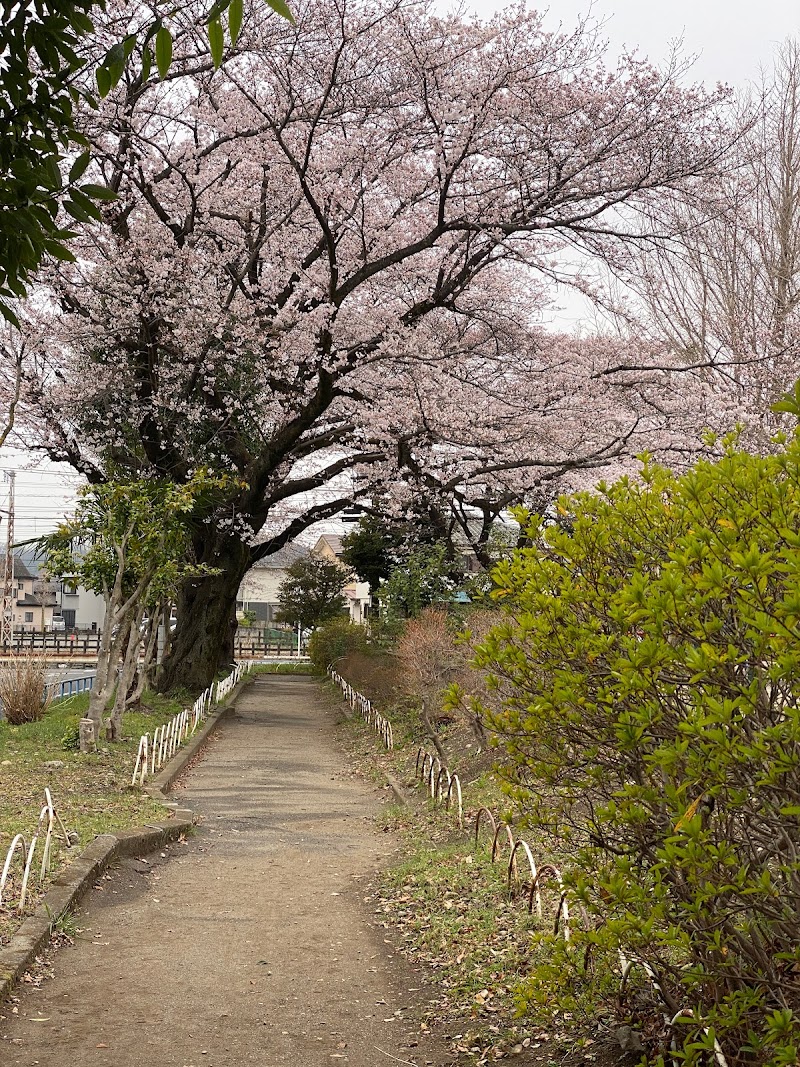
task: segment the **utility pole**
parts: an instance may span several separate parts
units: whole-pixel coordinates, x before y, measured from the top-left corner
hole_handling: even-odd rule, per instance
[[[4,572],[2,615],[0,615],[0,647],[7,648],[10,652],[12,645],[14,596],[13,598],[14,566],[13,548],[14,540],[14,500],[15,472],[5,472],[5,480],[9,485],[9,494]]]

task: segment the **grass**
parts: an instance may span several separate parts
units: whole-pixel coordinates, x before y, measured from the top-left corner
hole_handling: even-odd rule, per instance
[[[99,744],[97,754],[83,754],[64,745],[75,743],[78,721],[88,706],[88,693],[53,703],[41,721],[15,726],[0,721],[0,864],[4,861],[7,848],[15,834],[23,833],[28,841],[35,832],[40,811],[44,803],[44,788],[49,787],[57,810],[68,829],[78,833],[78,847],[86,845],[96,834],[126,829],[162,818],[167,810],[130,784],[139,738],[169,720],[184,707],[180,701],[147,692],[140,710],[126,713],[123,725],[125,740],[114,744]],[[0,944],[7,939],[22,917],[0,907]],[[51,875],[61,869],[70,857],[63,844],[55,846]],[[36,890],[25,912],[30,911],[42,894],[37,879]],[[46,767],[46,763],[59,760],[64,766]]]
[[[254,667],[252,673],[257,674],[300,675],[310,675],[314,673],[312,665],[308,662],[290,662],[286,663],[259,664]]]

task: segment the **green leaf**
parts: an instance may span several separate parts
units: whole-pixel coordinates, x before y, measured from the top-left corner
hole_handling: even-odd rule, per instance
[[[152,60],[152,52],[148,45],[143,50],[142,60],[141,79],[143,83],[147,81],[151,72]]]
[[[99,94],[101,98],[105,98],[108,94],[111,88],[111,76],[109,72],[105,67],[100,66],[96,68],[95,75]]]
[[[91,158],[89,152],[83,152],[74,162],[70,170],[68,179],[70,184],[76,182],[82,177],[88,166]]]
[[[224,39],[222,27],[218,19],[211,22],[208,27],[208,33],[210,49],[215,69],[219,68],[222,62],[224,46]]]
[[[219,20],[220,16],[229,6],[230,0],[216,0],[206,16],[206,24]]]
[[[786,393],[781,397],[779,401],[772,405],[771,411],[778,413],[786,413],[791,414],[800,419],[800,379],[795,383],[793,393]]]
[[[162,79],[166,76],[170,66],[172,58],[172,37],[169,30],[163,26],[158,32],[156,36],[156,62],[159,74]]]
[[[44,246],[48,254],[57,260],[67,262],[76,262],[74,254],[64,246],[55,241],[49,240],[45,240]]]
[[[295,24],[295,20],[289,7],[285,0],[266,0],[269,7],[279,15],[287,20],[293,25]]]
[[[111,189],[107,187],[89,183],[80,187],[81,192],[94,199],[108,201],[112,201],[117,199],[117,194]]]
[[[88,222],[90,219],[88,212],[83,208],[74,202],[69,200],[64,200],[63,205],[66,212],[75,219],[80,222]]]
[[[5,320],[18,329],[21,327],[18,319],[12,310],[0,299],[0,315]]]
[[[137,34],[129,34],[123,39],[122,45],[125,59],[129,58],[136,44],[137,38]]]
[[[102,64],[108,72],[111,88],[115,87],[118,83],[123,73],[126,60],[126,54],[124,42],[117,42],[107,53]]]
[[[241,29],[243,18],[243,0],[231,0],[228,14],[229,26],[229,33],[232,47],[236,44]]]

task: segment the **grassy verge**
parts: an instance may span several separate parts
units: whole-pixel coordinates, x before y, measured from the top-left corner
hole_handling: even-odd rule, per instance
[[[310,675],[314,673],[311,663],[306,662],[288,662],[284,663],[259,664],[254,667],[252,671],[253,674],[304,675]]]
[[[23,833],[28,841],[35,831],[40,811],[44,803],[44,788],[49,787],[56,807],[68,829],[78,833],[78,848],[88,843],[96,834],[133,827],[163,817],[165,809],[139,790],[129,788],[140,735],[152,731],[182,709],[182,702],[147,692],[141,710],[127,713],[124,722],[125,741],[100,746],[96,754],[82,754],[76,750],[77,722],[88,706],[88,693],[54,703],[41,721],[13,727],[0,721],[0,865],[4,861],[7,848],[15,834]],[[0,907],[0,944],[5,941],[24,916]],[[61,844],[54,847],[52,875],[69,860],[69,851]],[[32,878],[34,893],[25,912],[33,909],[45,887]]]
[[[524,986],[528,974],[548,958],[558,895],[553,885],[542,886],[543,920],[528,913],[526,888],[531,884],[526,861],[520,853],[514,896],[508,890],[509,845],[504,834],[497,862],[491,863],[491,832],[483,833],[476,849],[472,833],[476,811],[484,806],[506,819],[509,806],[485,754],[462,743],[456,769],[464,787],[464,830],[459,830],[453,813],[433,804],[413,772],[421,735],[416,711],[402,702],[380,710],[392,718],[396,749],[387,754],[374,731],[356,715],[346,722],[342,737],[359,772],[374,780],[385,780],[388,772],[411,793],[412,806],[389,804],[384,808],[382,829],[402,834],[402,859],[370,887],[378,921],[405,957],[418,966],[436,992],[429,1025],[444,1029],[454,1051],[480,1067],[507,1057],[522,1056],[521,1062],[540,1065],[620,1062],[617,1055],[599,1049],[597,1022],[586,1016],[548,1011],[546,1015],[527,1008]],[[535,856],[560,861],[525,832]],[[330,700],[342,706],[339,689],[329,686]]]

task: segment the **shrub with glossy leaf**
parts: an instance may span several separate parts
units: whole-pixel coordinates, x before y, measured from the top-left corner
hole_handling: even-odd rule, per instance
[[[337,666],[337,662],[354,652],[363,652],[367,646],[367,633],[364,627],[352,623],[347,619],[340,618],[331,621],[313,631],[309,640],[308,651],[315,672],[321,674],[325,673],[329,665]]]
[[[730,1064],[795,1064],[800,1043],[800,680],[800,436],[769,457],[748,455],[729,440],[719,462],[703,461],[680,479],[646,462],[639,478],[560,501],[569,529],[529,519],[531,547],[520,551],[493,572],[504,616],[479,649],[476,665],[486,671],[500,698],[482,712],[511,755],[510,785],[528,821],[551,832],[576,857],[569,878],[590,915],[591,929],[576,930],[572,949],[556,951],[548,971],[531,976],[522,999],[544,1005],[592,996],[608,1005],[618,952],[651,966],[663,993],[662,1003],[640,967],[630,977],[637,990],[615,1006],[641,1029],[652,1062],[664,1055],[673,1036],[686,1064],[709,1063],[716,1038]],[[671,1032],[662,1020],[682,1012]]]

